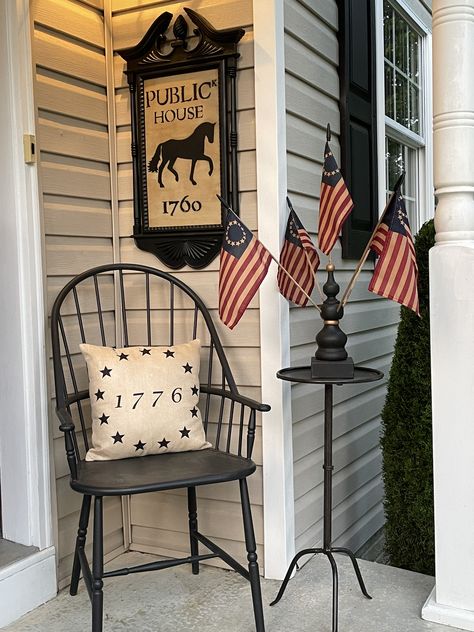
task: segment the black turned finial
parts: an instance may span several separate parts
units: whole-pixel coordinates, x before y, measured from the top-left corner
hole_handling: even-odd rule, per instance
[[[328,274],[327,280],[323,287],[326,298],[321,307],[321,317],[324,323],[322,328],[315,338],[318,345],[315,355],[312,359],[311,369],[313,378],[344,378],[353,376],[354,366],[352,359],[348,357],[345,347],[347,336],[339,327],[339,322],[343,316],[344,310],[339,305],[340,301],[336,298],[340,288],[334,277],[335,264],[329,263],[326,267]]]
[[[327,124],[326,133],[326,138],[327,142],[330,142],[331,140],[331,128],[329,123]]]

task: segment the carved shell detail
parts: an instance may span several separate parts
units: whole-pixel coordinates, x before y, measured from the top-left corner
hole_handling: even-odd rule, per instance
[[[209,41],[203,40],[196,48],[195,52],[204,55],[214,55],[223,52],[223,48]]]
[[[141,59],[139,63],[141,64],[145,64],[161,62],[169,61],[168,59],[155,50],[151,50],[143,59]]]
[[[160,238],[158,250],[158,255],[162,260],[173,268],[187,264],[193,267],[201,267],[203,259],[207,256],[213,258],[220,248],[221,238],[206,237],[204,240],[196,239],[184,240],[180,242],[173,240],[168,241]]]

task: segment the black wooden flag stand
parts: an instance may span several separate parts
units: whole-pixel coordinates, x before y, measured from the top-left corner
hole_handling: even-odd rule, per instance
[[[333,386],[369,382],[379,380],[383,377],[383,373],[374,369],[354,367],[352,359],[348,358],[345,348],[347,337],[339,328],[339,321],[343,313],[336,296],[340,288],[334,279],[334,265],[327,264],[328,278],[323,290],[327,297],[322,306],[321,316],[324,321],[323,329],[317,334],[318,349],[310,366],[287,368],[278,371],[277,377],[286,381],[314,384],[324,384],[325,390],[324,425],[324,461],[323,465],[324,475],[323,540],[322,547],[304,549],[297,553],[291,563],[277,595],[271,606],[279,602],[284,593],[290,578],[299,559],[304,555],[324,554],[330,562],[333,580],[332,631],[337,632],[338,628],[338,570],[334,553],[341,553],[350,557],[363,595],[369,599],[371,598],[367,591],[356,559],[353,552],[346,548],[332,546],[332,497],[333,457]]]

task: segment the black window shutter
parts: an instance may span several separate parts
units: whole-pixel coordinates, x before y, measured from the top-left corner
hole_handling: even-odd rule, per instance
[[[342,256],[346,259],[359,259],[369,239],[378,217],[376,98],[375,63],[375,31],[374,0],[339,0],[340,92],[341,126],[341,170],[353,198],[355,206],[343,229],[342,236]]]

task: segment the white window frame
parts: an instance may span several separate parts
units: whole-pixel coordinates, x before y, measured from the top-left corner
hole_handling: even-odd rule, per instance
[[[421,126],[419,135],[413,132],[385,115],[383,0],[376,0],[376,75],[378,92],[377,97],[377,131],[379,202],[380,214],[385,207],[387,186],[385,171],[385,138],[387,134],[391,137],[416,150],[417,154],[416,195],[417,202],[415,224],[412,228],[415,233],[422,224],[434,216],[433,151],[432,128],[433,111],[432,102],[432,34],[431,17],[421,0],[389,0],[394,7],[421,36],[420,58],[421,78],[421,93],[420,112]]]

